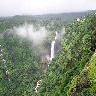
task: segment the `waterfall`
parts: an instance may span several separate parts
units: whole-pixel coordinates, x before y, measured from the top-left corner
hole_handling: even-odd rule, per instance
[[[52,41],[51,46],[51,55],[50,60],[51,62],[54,57],[54,51],[55,41],[56,40]]]
[[[56,41],[58,38],[58,33],[56,31],[55,35],[56,33],[55,38],[52,42],[51,45],[51,53],[50,57],[48,56],[46,56],[47,60],[49,61],[48,65],[49,67],[50,62],[51,62],[55,55],[55,45]],[[42,80],[38,80],[35,88],[35,89],[36,94],[38,91],[39,86],[40,87]]]
[[[58,33],[56,31],[55,40],[52,41],[51,46],[51,53],[50,60],[51,62],[54,57],[55,53],[55,48],[54,50],[55,46],[56,40],[58,37]]]

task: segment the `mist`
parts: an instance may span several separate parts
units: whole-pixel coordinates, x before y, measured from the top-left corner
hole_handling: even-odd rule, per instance
[[[46,39],[47,35],[47,29],[46,31],[45,27],[41,27],[37,30],[32,24],[24,24],[23,26],[15,27],[14,26],[14,31],[15,31],[17,35],[30,40],[33,41],[34,46],[35,45],[39,45]]]
[[[32,42],[32,48],[37,55],[37,52],[40,56],[41,54],[41,57],[47,55],[48,53],[48,48],[47,48],[45,43],[46,43],[48,35],[48,33],[46,29],[44,28],[46,27],[39,27],[38,29],[34,26],[31,24],[24,23],[26,24],[23,25],[18,27],[14,27],[13,29],[15,33],[16,34],[18,34],[16,35],[22,38],[26,39]]]

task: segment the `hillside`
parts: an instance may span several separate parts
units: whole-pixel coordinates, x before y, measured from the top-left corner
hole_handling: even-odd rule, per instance
[[[95,96],[96,94],[96,90],[95,83],[96,79],[95,72],[96,51],[95,53],[96,45],[96,17],[95,10],[91,11],[76,13],[53,14],[38,16],[21,16],[5,17],[1,17],[0,20],[0,96]],[[56,55],[51,58],[51,50],[53,44],[53,50]],[[37,85],[39,85],[38,91],[35,90]],[[81,18],[77,20],[78,16],[79,17]],[[40,84],[36,84],[39,82],[40,80]]]
[[[41,86],[39,91],[40,95],[41,96],[95,96],[96,94],[95,79],[96,81],[95,70],[96,58],[95,54],[94,56],[91,55],[95,52],[96,44],[96,15],[92,15],[90,16],[85,17],[87,18],[83,18],[79,21],[78,22],[76,21],[72,24],[68,25],[66,28],[66,32],[63,37],[62,44],[62,46],[60,50],[56,56],[53,60],[45,77],[43,78]]]
[[[86,10],[88,11],[85,11],[81,12],[83,11],[79,12],[72,12],[66,13],[52,14],[48,14],[42,15],[32,16],[35,17],[37,19],[50,20],[55,20],[56,18],[57,22],[59,19],[59,21],[63,21],[63,23],[69,23],[73,21],[77,18],[80,18],[88,15],[94,13],[96,13],[96,10]]]
[[[39,62],[40,64],[40,59],[38,55],[35,54],[31,47],[31,42],[28,41],[20,38],[13,34],[9,34],[5,33],[3,36],[3,38],[0,38],[0,96],[20,96],[24,95],[25,96],[27,94],[29,96],[34,94],[34,91],[36,84],[35,84],[40,77],[40,76],[42,72],[40,68]]]
[[[65,13],[57,14],[53,14],[39,15],[18,15],[10,17],[0,17],[0,32],[2,32],[6,30],[7,28],[11,28],[15,26],[18,26],[25,23],[25,22],[32,23],[33,21],[34,25],[42,24],[40,25],[44,26],[42,25],[47,26],[49,25],[50,26],[52,22],[55,22],[55,25],[61,28],[62,25],[66,25],[71,23],[72,22],[77,18],[81,18],[90,14],[96,13],[96,10],[88,10],[90,11],[78,12]]]

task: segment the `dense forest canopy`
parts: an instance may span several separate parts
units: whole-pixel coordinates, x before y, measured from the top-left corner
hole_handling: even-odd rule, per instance
[[[96,15],[92,15],[90,16],[85,17],[87,18],[83,18],[79,21],[78,22],[76,21],[72,24],[68,25],[66,28],[66,32],[62,40],[62,46],[57,55],[52,62],[47,73],[45,77],[43,78],[41,87],[40,88],[40,95],[43,96],[95,96],[96,94],[96,90],[94,86],[95,86],[93,82],[95,82],[95,63],[96,65],[95,59],[93,62],[93,59],[91,60],[92,55],[95,51],[96,46],[94,45],[96,44],[95,40],[96,36],[95,37],[96,25]],[[94,65],[94,69],[92,69],[93,67]],[[91,66],[91,70],[90,68]],[[94,77],[94,81],[93,79]]]
[[[0,96],[95,96],[96,94],[96,89],[95,84],[96,78],[95,73],[96,58],[95,54],[96,44],[96,16],[95,11],[87,11],[89,12],[73,13],[59,14],[51,15],[53,14],[41,16],[21,16],[5,17],[1,17],[0,20]],[[55,40],[56,38],[54,40],[55,34],[57,31],[60,36],[60,37],[56,42],[57,44],[55,48],[56,54],[55,58],[53,58],[51,62],[48,62],[47,58],[46,57],[48,54],[50,57],[51,45],[52,47],[51,42]],[[39,88],[37,93],[35,89],[37,84],[39,80],[43,80],[42,81]],[[37,42],[36,40],[38,40],[38,44]]]

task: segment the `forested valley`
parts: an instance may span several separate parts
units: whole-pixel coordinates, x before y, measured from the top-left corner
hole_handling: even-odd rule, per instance
[[[59,14],[51,15],[53,14],[41,16],[18,16],[20,15],[9,17],[0,17],[0,96],[95,96],[96,94],[96,60],[96,51],[95,53],[96,45],[96,15],[95,11],[87,11],[89,12],[73,13]]]

